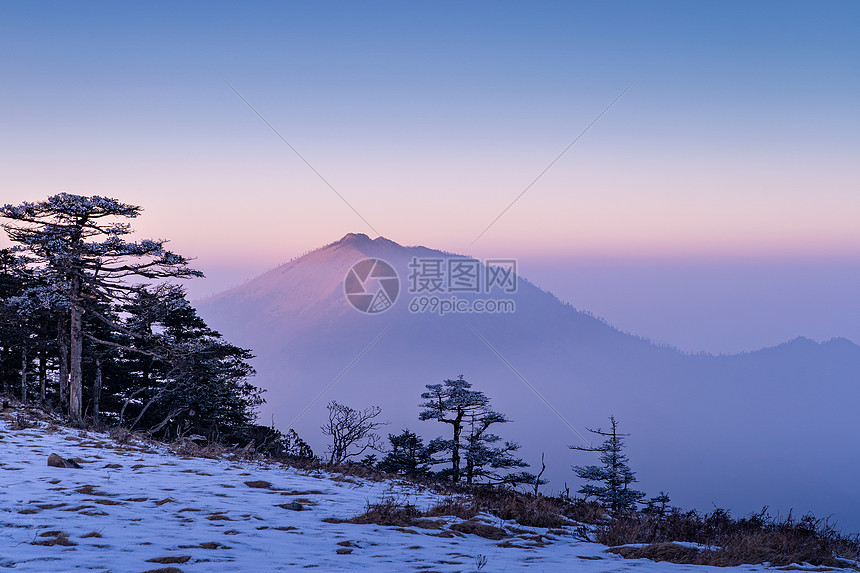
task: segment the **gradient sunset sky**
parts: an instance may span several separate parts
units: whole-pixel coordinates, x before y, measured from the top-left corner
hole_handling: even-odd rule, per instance
[[[784,340],[795,334],[860,337],[856,289],[859,283],[860,245],[860,3],[856,2],[178,2],[174,3],[10,2],[0,3],[0,202],[34,201],[58,192],[110,195],[146,208],[134,227],[143,234],[171,239],[174,250],[193,257],[212,279],[196,293],[213,292],[351,232],[379,233],[395,241],[476,255],[519,257],[535,279],[578,307],[605,315],[614,324],[690,350],[732,350]],[[727,323],[719,339],[682,330],[711,317],[719,320],[738,300],[770,313],[745,320],[766,325],[804,302],[809,317],[749,338],[731,336],[744,322]],[[477,242],[471,242],[629,85],[633,86]],[[227,81],[371,224],[370,228],[232,91]],[[652,284],[635,273],[649,260],[668,273]],[[798,292],[791,284],[816,270],[820,280]],[[725,272],[738,290],[751,281],[761,289],[727,295]],[[707,267],[721,279],[707,282],[697,270],[709,260],[726,267]],[[714,301],[702,317],[678,308],[701,306]],[[706,282],[707,300],[696,282]]]

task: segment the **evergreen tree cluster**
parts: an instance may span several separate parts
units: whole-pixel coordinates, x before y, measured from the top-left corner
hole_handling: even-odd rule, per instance
[[[142,208],[105,197],[87,197],[62,193],[41,202],[0,206],[3,227],[15,246],[0,252],[0,378],[4,395],[15,395],[24,402],[38,401],[68,415],[72,422],[119,425],[165,439],[196,434],[218,441],[244,441],[253,433],[255,408],[262,403],[261,392],[248,381],[254,372],[248,362],[252,353],[226,342],[219,333],[208,327],[187,300],[185,291],[175,280],[203,275],[189,266],[189,260],[166,249],[164,240],[128,241],[131,227],[125,220],[139,216]]]
[[[375,454],[366,454],[359,463],[391,474],[438,479],[467,485],[528,486],[538,495],[540,486],[548,482],[541,477],[547,468],[541,455],[541,471],[537,474],[522,470],[529,465],[515,455],[520,446],[489,431],[491,427],[511,422],[506,416],[492,409],[489,397],[477,390],[462,376],[426,386],[427,391],[421,395],[419,420],[439,422],[448,425],[450,434],[434,438],[426,445],[423,438],[410,429],[404,429],[398,434],[388,434],[389,449],[383,447],[375,430],[386,423],[374,421],[382,410],[376,406],[360,411],[333,401],[328,404],[329,422],[322,426],[323,435],[331,437],[329,465],[339,465],[370,450],[384,454],[380,461]],[[578,491],[583,500],[596,499],[613,517],[636,511],[638,503],[645,504],[643,512],[663,516],[671,499],[664,492],[646,501],[644,493],[629,487],[637,481],[623,451],[625,434],[620,433],[615,417],[610,415],[610,430],[588,429],[591,433],[606,439],[598,446],[569,446],[575,450],[598,454],[599,464],[572,467],[577,476],[585,482]]]

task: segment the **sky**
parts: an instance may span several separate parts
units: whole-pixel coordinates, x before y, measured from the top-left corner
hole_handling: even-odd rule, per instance
[[[141,235],[168,238],[176,251],[192,257],[209,278],[188,286],[193,297],[217,292],[353,231],[480,257],[517,257],[523,274],[571,303],[625,329],[689,351],[734,352],[775,344],[801,334],[823,340],[842,335],[860,343],[860,307],[856,301],[860,256],[860,110],[860,6],[855,2],[271,2],[79,3],[37,1],[0,3],[0,203],[34,201],[58,192],[111,195],[146,209],[134,225]]]

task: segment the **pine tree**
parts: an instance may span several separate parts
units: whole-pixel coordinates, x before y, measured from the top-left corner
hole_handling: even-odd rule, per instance
[[[425,446],[422,438],[408,429],[404,429],[400,434],[389,434],[388,438],[392,448],[378,465],[378,469],[391,473],[405,475],[424,475],[429,473],[432,452]]]
[[[98,196],[87,197],[62,193],[37,203],[26,202],[16,206],[6,204],[0,208],[0,215],[12,221],[3,225],[10,239],[17,244],[17,249],[28,252],[31,259],[49,278],[48,282],[64,299],[68,306],[69,414],[73,422],[82,422],[83,339],[87,336],[83,323],[84,313],[91,310],[93,299],[108,303],[119,300],[132,289],[126,282],[127,278],[151,279],[198,276],[203,274],[188,268],[186,259],[165,249],[165,241],[144,240],[130,243],[123,238],[131,232],[131,226],[121,220],[138,217],[141,207],[122,203],[115,199]],[[59,344],[65,344],[61,334]],[[61,389],[66,382],[60,379]]]
[[[0,377],[2,377],[2,391],[4,395],[9,395],[17,379],[18,369],[22,362],[22,354],[30,336],[20,299],[28,287],[23,262],[15,256],[10,249],[2,249],[0,253]]]
[[[36,377],[41,401],[48,397],[48,371],[55,372],[60,402],[68,404],[68,413],[73,422],[82,423],[86,414],[96,424],[101,420],[140,429],[160,438],[200,433],[211,440],[245,444],[252,439],[256,406],[262,403],[260,391],[247,381],[254,372],[248,362],[252,353],[225,342],[220,334],[207,326],[186,299],[184,288],[157,280],[203,275],[188,267],[188,260],[163,248],[165,241],[126,241],[130,226],[122,220],[138,216],[141,208],[108,198],[59,194],[42,202],[0,207],[0,215],[10,220],[2,225],[16,246],[0,251],[0,367],[4,394],[19,388],[22,401],[34,395]],[[129,283],[145,281],[146,287]]]
[[[491,409],[489,399],[483,392],[472,390],[471,385],[461,375],[455,380],[446,380],[441,384],[426,385],[427,391],[420,396],[426,401],[419,405],[424,409],[419,416],[420,420],[435,420],[452,426],[452,439],[436,438],[430,442],[429,449],[435,453],[446,453],[445,457],[432,459],[433,464],[449,463],[451,467],[439,472],[440,477],[449,477],[454,483],[463,479],[470,484],[480,479],[493,483],[505,483],[513,480],[522,483],[534,478],[531,474],[523,473],[511,474],[507,470],[528,465],[512,455],[520,446],[512,441],[499,446],[494,445],[502,440],[498,436],[487,431],[492,425],[510,422],[505,416]]]
[[[579,478],[602,485],[586,484],[578,491],[587,498],[592,497],[603,504],[614,515],[634,509],[637,502],[646,495],[642,492],[630,489],[629,485],[636,482],[635,475],[627,465],[628,460],[623,451],[623,440],[629,435],[618,433],[615,417],[610,415],[611,429],[607,431],[589,429],[589,432],[607,438],[600,446],[592,447],[569,446],[574,450],[600,453],[599,459],[602,465],[574,466],[573,469]]]
[[[659,495],[651,498],[644,502],[645,506],[641,511],[645,514],[655,515],[661,519],[665,517],[668,507],[668,505],[671,501],[670,497],[664,491],[660,491]]]
[[[518,443],[506,441],[497,446],[501,441],[500,437],[487,431],[492,425],[510,422],[505,416],[492,410],[488,410],[480,415],[473,416],[470,420],[466,441],[464,474],[467,483],[471,484],[482,478],[492,483],[521,483],[528,482],[534,479],[533,475],[526,472],[519,472],[514,474],[504,471],[529,465],[513,455],[520,447]]]
[[[285,457],[300,460],[313,460],[315,457],[314,453],[310,446],[300,437],[294,429],[290,428],[284,438],[284,445]]]
[[[460,375],[456,380],[444,380],[443,384],[436,384],[426,385],[428,392],[422,393],[421,397],[427,401],[419,405],[425,409],[420,413],[419,419],[423,421],[434,419],[440,422],[451,425],[453,437],[450,441],[440,438],[435,439],[430,443],[434,450],[441,452],[450,452],[450,460],[438,460],[438,462],[450,461],[451,465],[450,474],[452,481],[456,482],[460,480],[461,474],[461,451],[463,447],[461,436],[464,425],[469,417],[484,412],[490,400],[481,392],[470,390],[471,384]]]
[[[119,416],[132,429],[139,425],[150,433],[176,436],[190,433],[203,435],[211,440],[233,442],[244,437],[253,421],[255,408],[263,402],[260,391],[247,381],[255,372],[248,362],[253,357],[250,351],[232,345],[223,340],[220,334],[207,326],[187,300],[184,289],[176,285],[162,285],[156,288],[140,288],[129,304],[122,308],[130,315],[124,331],[130,335],[129,363],[129,382],[122,391],[123,405]]]
[[[34,379],[30,374],[38,373],[39,400],[44,402],[46,398],[47,374],[47,362],[54,356],[53,327],[58,309],[52,291],[40,279],[38,273],[29,268],[26,257],[16,256],[11,249],[1,249],[0,254],[0,375],[4,394],[9,394],[17,387],[22,401],[29,401]]]

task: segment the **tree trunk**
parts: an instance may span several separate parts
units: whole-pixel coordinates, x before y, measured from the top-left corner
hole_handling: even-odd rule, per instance
[[[141,411],[136,418],[129,427],[129,429],[133,429],[142,418],[151,405],[155,403],[163,394],[168,388],[164,387],[156,393],[156,395],[148,402],[144,406]]]
[[[137,390],[130,395],[125,399],[119,415],[119,426],[123,426],[125,417],[124,416],[126,410],[132,399],[133,399],[138,395],[147,390],[147,387],[144,387]]]
[[[542,452],[541,459],[541,470],[535,478],[534,491],[534,496],[538,497],[539,487],[541,484],[541,477],[544,473],[546,468],[544,461],[544,452]]]
[[[157,425],[153,428],[147,431],[148,435],[152,435],[160,430],[175,416],[185,411],[185,408],[180,408],[173,411]],[[180,432],[176,431],[177,439]],[[169,435],[169,430],[165,436]]]
[[[67,323],[64,316],[58,320],[58,333],[57,344],[58,348],[59,396],[60,406],[61,410],[65,408],[69,379],[69,352]]]
[[[21,399],[22,403],[27,403],[27,377],[28,355],[28,350],[25,345],[22,349],[21,378]]]
[[[453,424],[453,435],[452,458],[452,481],[456,483],[460,478],[460,436],[462,429],[462,424],[463,412],[459,411],[457,416]]]
[[[100,359],[96,356],[96,371],[93,388],[93,421],[96,426],[99,422],[99,415],[100,397],[102,385],[102,369]]]
[[[9,372],[9,363],[11,359],[11,347],[7,346],[5,349],[5,355],[3,358],[3,365],[2,372],[0,372],[2,376],[2,391],[4,396],[8,396],[9,392],[9,387],[8,385],[10,373]]]
[[[46,389],[47,369],[45,352],[44,350],[39,353],[39,371],[40,393],[40,402],[44,404],[46,400]]]
[[[71,322],[70,329],[70,354],[69,415],[73,423],[82,423],[82,318],[84,310],[81,303],[81,282],[79,277],[75,276],[72,280]]]

